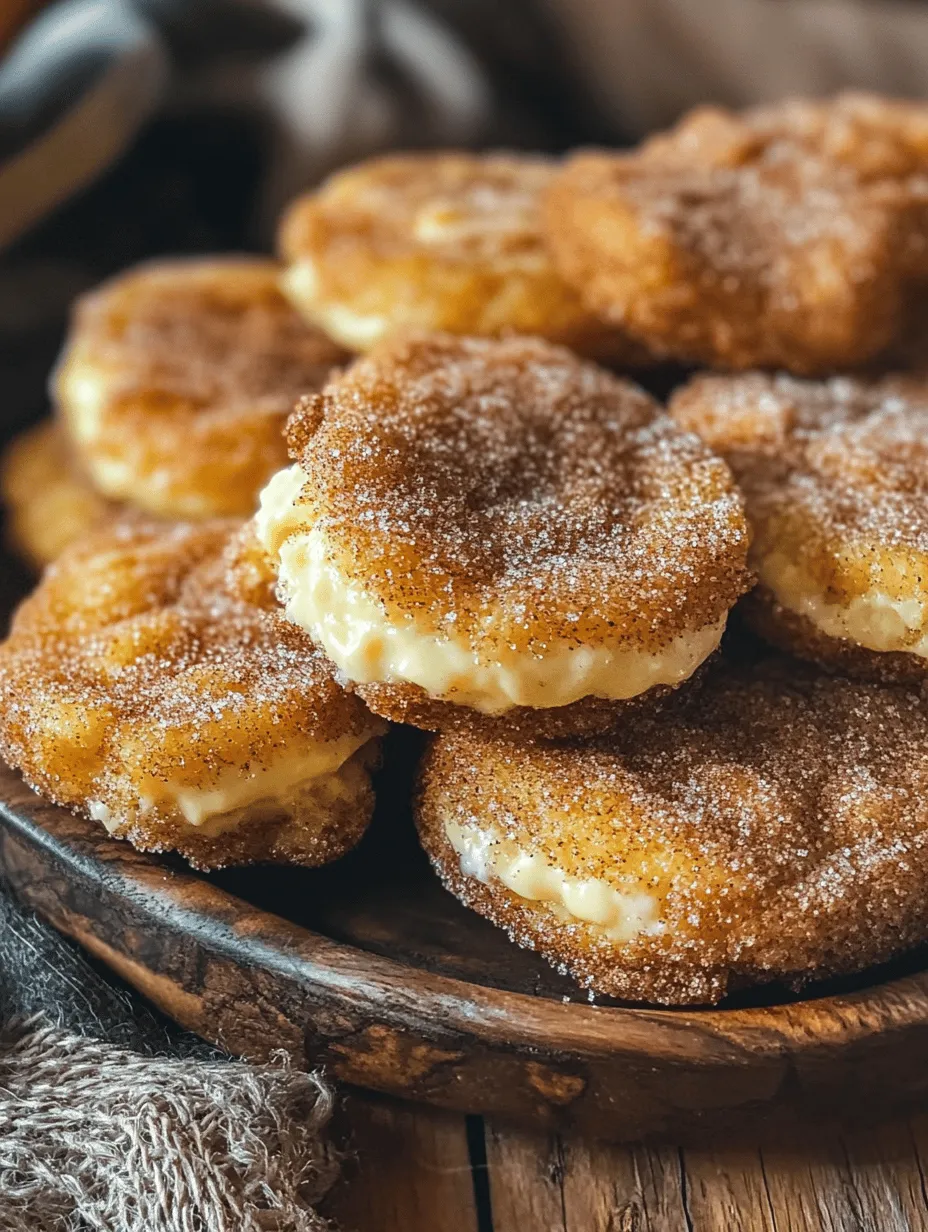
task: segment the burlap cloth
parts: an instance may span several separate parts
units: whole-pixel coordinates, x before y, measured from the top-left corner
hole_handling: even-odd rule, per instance
[[[225,1057],[163,1020],[126,989],[105,978],[76,947],[24,912],[0,889],[0,1232],[321,1232],[327,1225],[313,1209],[334,1178],[336,1162],[323,1136],[332,1108],[332,1093],[319,1076],[296,1071],[282,1061],[254,1066]]]

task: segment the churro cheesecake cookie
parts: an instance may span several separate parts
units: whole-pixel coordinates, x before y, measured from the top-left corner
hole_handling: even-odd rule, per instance
[[[561,273],[580,291],[589,307],[667,356],[723,368],[780,367],[807,376],[859,365],[897,343],[906,326],[908,298],[914,285],[923,286],[928,269],[928,106],[846,93],[830,100],[788,100],[737,113],[716,107],[698,108],[667,133],[657,135],[632,152],[580,152],[569,160],[548,191],[545,215],[548,241]]]
[[[928,379],[912,376],[864,382],[841,378],[819,383],[757,373],[736,377],[698,377],[676,394],[670,408],[679,425],[695,432],[730,462],[743,490],[754,535],[751,557],[760,585],[743,606],[745,617],[759,633],[783,648],[837,670],[884,680],[922,680],[928,673]]]
[[[215,258],[150,262],[122,274],[77,301],[67,342],[52,381],[52,393],[63,421],[92,482],[103,495],[159,517],[187,519],[214,516],[247,516],[253,513],[261,486],[287,460],[281,430],[298,397],[319,388],[347,354],[320,331],[306,324],[278,290],[278,266],[260,258]]]
[[[421,840],[442,881],[457,897],[596,994],[670,1004],[716,1003],[730,989],[778,980],[797,987],[817,978],[864,969],[928,938],[928,706],[924,692],[837,679],[783,657],[756,664],[713,664],[699,693],[679,695],[658,714],[646,714],[587,745],[556,745],[455,730],[434,738],[423,761],[416,811]]]
[[[40,569],[57,557],[66,546],[101,523],[119,516],[124,508],[98,494],[78,465],[62,427],[53,421],[45,421],[20,433],[6,448],[0,460],[0,495],[5,508],[7,538],[11,548],[35,568]]]
[[[16,612],[10,635],[0,647],[0,752],[42,796],[95,818],[112,833],[145,850],[175,850],[201,869],[264,860],[316,865],[334,859],[355,844],[366,827],[374,803],[369,773],[384,724],[340,688],[307,637],[278,613],[273,593],[273,574],[250,529],[224,520],[172,526],[136,520],[114,524],[72,545],[46,572],[39,587]]]
[[[279,248],[288,268],[283,285],[296,307],[345,346],[361,352],[400,329],[436,329],[462,334],[497,335],[506,332],[537,334],[596,356],[640,365],[650,360],[644,346],[632,343],[623,332],[602,322],[555,270],[541,235],[540,197],[553,177],[556,164],[545,158],[506,153],[482,154],[442,152],[381,157],[338,173],[290,206],[280,229]]]
[[[718,645],[729,609],[747,586],[747,532],[742,505],[728,468],[692,435],[681,432],[641,389],[538,339],[484,340],[430,334],[384,344],[301,405],[288,426],[293,466],[274,478],[263,493],[256,526],[264,546],[279,562],[280,589],[287,617],[307,631],[349,685],[378,713],[430,729],[491,717],[533,731],[564,734],[608,728],[628,703],[675,686],[689,678]]]

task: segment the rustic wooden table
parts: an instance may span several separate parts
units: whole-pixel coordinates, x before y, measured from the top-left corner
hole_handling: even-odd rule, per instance
[[[799,1127],[787,1139],[747,1141],[727,1148],[681,1149],[674,1147],[614,1146],[535,1134],[361,1094],[347,1096],[339,1114],[339,1130],[349,1149],[342,1178],[328,1200],[326,1213],[338,1220],[344,1232],[920,1232],[928,1229],[928,1115],[897,1121],[882,1127],[841,1132]]]

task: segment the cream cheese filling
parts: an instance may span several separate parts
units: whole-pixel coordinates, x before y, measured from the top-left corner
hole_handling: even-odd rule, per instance
[[[64,355],[51,380],[51,390],[54,399],[67,416],[69,428],[77,441],[84,444],[94,442],[98,436],[100,418],[107,398],[109,382],[106,371],[78,352]]]
[[[430,697],[466,706],[487,714],[499,714],[515,707],[550,708],[567,705],[586,696],[616,700],[633,698],[655,685],[675,685],[688,678],[719,645],[726,617],[679,636],[655,653],[607,645],[584,646],[568,640],[550,643],[543,654],[503,647],[491,659],[477,653],[469,641],[422,628],[415,620],[390,621],[379,601],[338,569],[323,530],[302,513],[297,502],[306,477],[298,466],[275,476],[263,491],[256,529],[265,548],[279,557],[279,580],[287,617],[308,632],[347,679],[355,683],[395,683],[419,685]],[[492,623],[487,620],[487,640],[492,639]]]
[[[540,231],[537,203],[531,193],[507,194],[503,200],[491,190],[483,193],[478,190],[462,202],[451,199],[436,199],[420,207],[413,219],[411,231],[414,240],[428,246],[442,246],[491,241],[498,245],[504,237],[511,236],[517,239],[527,235],[533,237]],[[536,262],[544,251],[538,236]]]
[[[905,652],[928,659],[928,604],[915,596],[901,600],[876,586],[842,604],[831,603],[801,565],[774,550],[757,561],[758,576],[783,607],[807,619],[824,634],[851,642],[876,652]]]
[[[247,770],[234,766],[223,769],[208,788],[196,788],[178,781],[153,779],[138,791],[137,806],[128,814],[115,811],[101,801],[90,801],[89,815],[112,832],[127,821],[136,821],[155,811],[179,813],[184,822],[206,834],[217,834],[237,827],[248,812],[280,807],[307,793],[317,794],[330,779],[336,787],[352,756],[371,739],[371,730],[361,732],[299,750],[288,749],[265,765]]]
[[[89,447],[97,446],[100,436],[100,422],[111,391],[112,379],[104,368],[75,353],[65,358],[52,378],[53,396],[64,415],[70,432],[79,444]],[[91,452],[84,460],[96,487],[106,496],[119,499],[136,495],[137,476],[129,459],[122,460],[112,455],[101,456],[98,452]]]
[[[385,315],[373,313],[367,314],[356,312],[341,302],[321,297],[319,293],[319,279],[315,263],[310,258],[303,258],[291,265],[282,276],[280,282],[282,291],[298,310],[309,317],[334,339],[350,350],[363,351],[370,349],[390,328],[391,322]]]
[[[514,842],[503,838],[493,830],[446,820],[444,831],[460,862],[461,872],[485,884],[498,882],[520,898],[547,904],[564,922],[577,921],[592,926],[610,941],[626,942],[643,935],[656,935],[664,932],[665,924],[660,918],[660,901],[640,883],[626,891],[618,890],[601,878],[569,876],[539,853],[526,851]]]

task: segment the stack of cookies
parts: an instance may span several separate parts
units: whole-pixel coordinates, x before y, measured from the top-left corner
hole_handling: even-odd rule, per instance
[[[928,379],[918,366],[928,300],[928,107],[848,96],[731,113],[705,108],[631,153],[582,153],[559,164],[525,156],[444,154],[384,158],[341,173],[290,207],[280,227],[280,263],[234,259],[143,266],[82,300],[53,383],[56,419],[13,447],[4,472],[13,534],[35,561],[54,559],[0,649],[0,749],[43,795],[84,812],[144,849],[176,849],[201,868],[256,859],[322,864],[356,843],[372,812],[371,771],[388,721],[431,731],[413,805],[421,840],[442,881],[456,896],[596,993],[668,1004],[714,1003],[736,986],[857,971],[928,938]],[[680,381],[665,408],[628,377],[667,362],[706,369]]]

